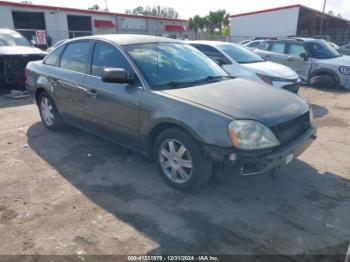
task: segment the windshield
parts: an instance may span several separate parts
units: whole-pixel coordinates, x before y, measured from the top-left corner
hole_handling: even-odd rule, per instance
[[[341,56],[337,51],[337,50],[330,45],[330,44],[325,41],[322,41],[318,42],[310,42],[306,43],[307,46],[311,55],[311,57],[321,59],[333,58]]]
[[[0,34],[0,46],[31,46],[31,45],[28,40],[21,35],[17,33],[8,33],[4,34]]]
[[[177,43],[151,43],[147,44],[138,44],[123,46],[135,62],[152,88],[159,90],[168,89],[178,87],[187,87],[211,81],[219,81],[226,78],[227,74],[214,62],[199,51],[187,44]]]
[[[249,63],[262,62],[264,61],[261,57],[247,49],[243,47],[237,46],[239,45],[230,44],[226,44],[224,45],[220,45],[217,47],[223,51],[235,61],[239,63]]]

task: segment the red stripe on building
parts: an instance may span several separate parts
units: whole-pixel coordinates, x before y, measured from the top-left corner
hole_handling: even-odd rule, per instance
[[[94,24],[96,28],[114,28],[115,26],[112,21],[108,20],[94,20]]]
[[[165,28],[166,31],[173,32],[184,32],[186,31],[186,27],[185,26],[177,25],[166,25]]]

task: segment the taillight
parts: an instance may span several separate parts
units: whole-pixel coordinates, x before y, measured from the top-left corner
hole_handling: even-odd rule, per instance
[[[25,69],[24,78],[25,82],[28,82],[28,74],[26,70]]]

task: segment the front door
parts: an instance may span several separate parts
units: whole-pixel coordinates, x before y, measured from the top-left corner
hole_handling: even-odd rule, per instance
[[[308,79],[309,72],[311,67],[311,59],[309,58],[303,59],[300,55],[304,53],[306,55],[308,54],[303,44],[295,43],[289,43],[287,49],[287,56],[285,61],[285,65],[291,68],[298,73],[299,77],[304,81],[307,81]]]
[[[88,120],[89,128],[107,137],[132,146],[137,146],[139,134],[139,114],[140,98],[143,91],[141,84],[129,84],[107,83],[102,81],[101,77],[104,68],[122,68],[131,74],[135,73],[125,57],[117,47],[107,43],[99,41],[95,43],[91,63],[91,72],[86,78],[84,83],[85,95],[85,107],[86,119]]]

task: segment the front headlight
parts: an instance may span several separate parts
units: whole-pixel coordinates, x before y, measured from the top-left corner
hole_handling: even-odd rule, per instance
[[[339,70],[342,74],[349,75],[350,75],[350,67],[348,66],[341,66],[340,68],[339,66]]]
[[[257,73],[256,75],[263,81],[268,84],[271,85],[272,85],[272,83],[274,80],[274,78],[270,76],[265,75]]]
[[[229,124],[228,129],[233,145],[239,148],[248,150],[252,150],[268,148],[274,147],[279,145],[279,142],[276,137],[269,128],[258,122],[253,120],[234,120]]]

